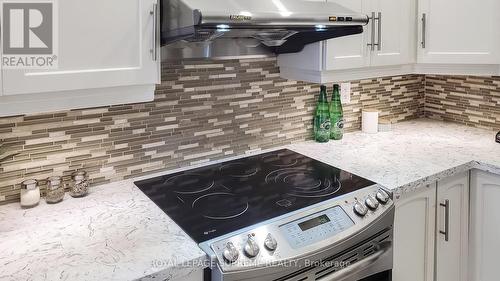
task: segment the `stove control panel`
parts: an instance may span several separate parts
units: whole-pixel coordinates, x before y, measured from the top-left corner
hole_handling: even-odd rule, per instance
[[[313,244],[335,235],[355,225],[354,222],[340,206],[336,206],[324,211],[287,224],[280,227],[281,230],[291,246],[296,249],[308,245]]]
[[[213,252],[223,272],[230,272],[260,267],[306,255],[330,246],[343,239],[350,237],[378,220],[379,216],[388,215],[393,208],[392,194],[378,185],[374,185],[367,188],[356,191],[346,196],[333,200],[327,201],[307,209],[286,216],[280,217],[226,236],[214,241],[208,241],[201,244],[202,249]]]

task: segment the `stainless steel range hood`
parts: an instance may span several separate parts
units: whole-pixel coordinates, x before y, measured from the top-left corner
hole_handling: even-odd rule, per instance
[[[165,59],[194,58],[231,58],[268,56],[274,54],[293,53],[301,51],[305,45],[323,40],[362,33],[362,25],[366,25],[370,19],[365,15],[361,15],[332,2],[313,0],[161,0],[161,28],[162,56]]]

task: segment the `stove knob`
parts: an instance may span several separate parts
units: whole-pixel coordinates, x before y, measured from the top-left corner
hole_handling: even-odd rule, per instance
[[[371,195],[370,195],[366,198],[365,202],[366,206],[372,210],[376,210],[379,206],[379,203],[375,197]]]
[[[389,194],[385,191],[381,189],[377,192],[376,196],[377,200],[381,203],[383,204],[387,204],[390,198]]]
[[[239,255],[238,251],[232,242],[228,242],[225,247],[225,248],[223,252],[223,256],[227,263],[233,263],[238,259]]]
[[[245,243],[244,250],[245,254],[250,258],[256,257],[258,255],[260,250],[258,245],[255,241],[253,237],[249,235],[249,237],[246,244]]]
[[[358,216],[363,217],[367,214],[368,210],[366,206],[358,202],[356,202],[353,207],[354,211]]]
[[[278,246],[277,243],[276,239],[269,233],[266,238],[264,242],[264,246],[270,251],[272,251],[276,250],[277,246]]]

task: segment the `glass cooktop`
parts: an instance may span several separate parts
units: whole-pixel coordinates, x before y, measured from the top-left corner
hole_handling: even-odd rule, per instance
[[[144,193],[198,243],[200,243],[299,209],[375,184],[370,181],[289,150],[277,151],[195,169],[136,182],[136,186]]]

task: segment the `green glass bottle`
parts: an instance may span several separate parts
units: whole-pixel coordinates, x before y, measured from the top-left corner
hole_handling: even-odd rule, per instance
[[[328,102],[327,97],[327,90],[326,86],[322,85],[321,88],[319,99],[318,101],[314,119],[314,138],[317,142],[324,143],[329,141],[330,137],[330,119]]]
[[[344,128],[344,121],[342,103],[341,104],[340,88],[338,84],[335,84],[333,92],[332,100],[330,104],[329,110],[331,122],[331,131],[330,138],[334,140],[340,140],[343,138]]]

